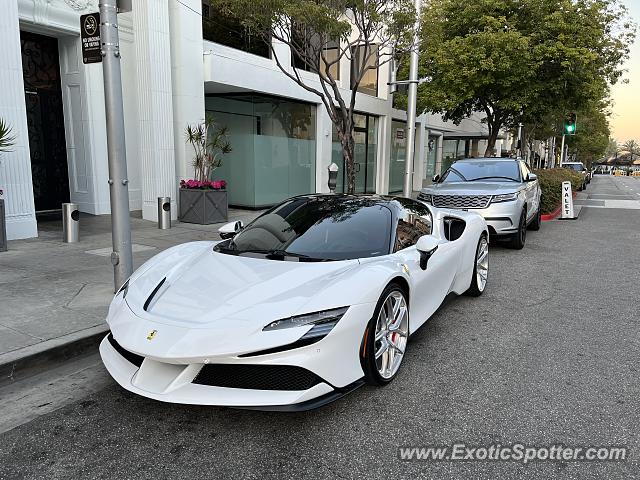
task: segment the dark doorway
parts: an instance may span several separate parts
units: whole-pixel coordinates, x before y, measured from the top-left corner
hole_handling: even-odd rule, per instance
[[[35,208],[37,212],[61,209],[61,203],[69,201],[69,184],[66,151],[58,46],[58,39],[21,31],[21,47],[31,163]]]

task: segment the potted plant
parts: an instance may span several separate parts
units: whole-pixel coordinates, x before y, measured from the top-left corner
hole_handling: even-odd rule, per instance
[[[10,151],[10,147],[13,146],[15,140],[15,136],[11,135],[11,127],[0,118],[0,155]],[[4,199],[3,198],[4,193],[2,188],[0,185],[0,251],[7,251],[7,239],[5,217]]]
[[[212,117],[208,117],[202,122],[195,125],[188,125],[185,132],[186,141],[194,148],[194,164],[195,178],[181,181],[179,193],[179,220],[186,223],[209,224],[226,221],[228,213],[228,200],[225,180],[210,180],[214,170],[222,165],[222,156],[232,151],[228,138],[228,127],[217,127]]]

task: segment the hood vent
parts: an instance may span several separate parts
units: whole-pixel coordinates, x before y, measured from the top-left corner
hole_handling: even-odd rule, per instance
[[[153,290],[145,302],[143,307],[144,311],[147,311],[150,304],[154,297],[165,282],[166,281],[166,277],[164,277]]]

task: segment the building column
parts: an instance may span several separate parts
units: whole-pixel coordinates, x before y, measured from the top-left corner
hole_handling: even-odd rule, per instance
[[[17,0],[6,0],[2,2],[3,11],[0,17],[0,77],[0,118],[11,127],[15,140],[10,152],[0,154],[0,189],[4,191],[3,198],[5,202],[7,234],[8,240],[34,237],[38,236],[34,202],[29,144],[22,65],[20,35]]]
[[[389,190],[389,174],[391,151],[392,137],[392,117],[389,115],[379,116],[378,135],[377,167],[376,186],[376,193],[381,194],[388,194]]]
[[[133,10],[133,23],[137,66],[138,118],[138,133],[142,178],[142,211],[144,219],[157,221],[157,196],[170,196],[172,200],[172,218],[177,217],[176,199],[177,187],[174,142],[174,128],[171,50],[169,11],[169,2],[162,0],[136,0]]]
[[[471,157],[475,158],[479,157],[479,140],[475,139],[471,139],[471,151],[470,153]]]
[[[176,186],[181,179],[193,178],[194,172],[192,164],[194,152],[192,146],[186,142],[184,133],[188,124],[193,125],[203,121],[205,116],[203,43],[201,9],[202,2],[198,0],[183,0],[182,3],[173,1],[169,3],[169,14],[171,61],[171,73],[173,108],[173,133],[175,154]]]
[[[500,157],[502,156],[503,144],[503,140],[501,139],[497,139],[495,145],[496,157]]]

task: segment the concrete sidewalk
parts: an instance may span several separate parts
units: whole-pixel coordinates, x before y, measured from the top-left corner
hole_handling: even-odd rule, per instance
[[[51,359],[52,356],[72,357],[89,344],[94,345],[107,329],[105,318],[109,302],[113,296],[113,268],[110,262],[111,244],[111,229],[110,216],[83,215],[80,220],[80,242],[73,244],[62,243],[62,226],[60,220],[39,222],[39,237],[34,239],[10,241],[7,252],[0,253],[0,383]],[[221,224],[204,226],[174,222],[174,227],[168,230],[159,230],[156,223],[132,217],[132,236],[135,268],[161,251],[174,245],[195,240],[218,240],[217,230]],[[241,220],[247,223],[261,212],[229,209],[229,221]]]

